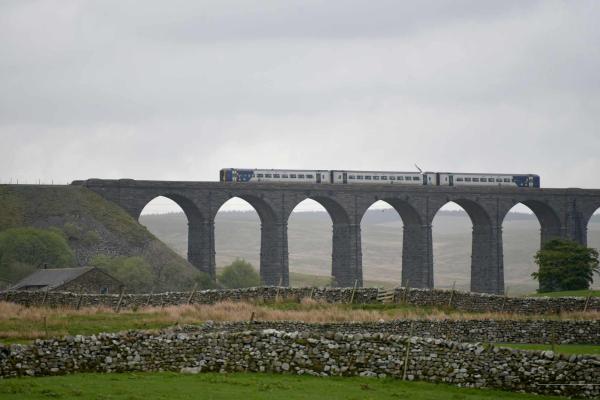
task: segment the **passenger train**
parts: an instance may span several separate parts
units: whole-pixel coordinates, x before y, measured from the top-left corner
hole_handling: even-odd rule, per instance
[[[276,169],[246,169],[226,168],[220,170],[220,182],[252,183],[278,183],[333,184],[388,184],[417,186],[421,185],[438,186],[491,186],[534,188],[540,188],[540,176],[533,174],[499,174],[435,172],[414,172],[380,171],[323,170],[298,170]]]

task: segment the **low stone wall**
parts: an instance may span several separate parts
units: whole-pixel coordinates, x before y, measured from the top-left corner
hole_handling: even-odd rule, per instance
[[[215,330],[233,332],[237,332],[250,329],[255,330],[271,329],[290,332],[296,331],[317,333],[331,336],[334,332],[357,333],[382,333],[407,336],[414,336],[443,339],[464,342],[503,343],[548,344],[587,344],[600,345],[600,320],[441,320],[421,320],[399,320],[372,322],[308,323],[296,321],[269,321],[206,323],[199,326],[195,325],[181,328],[185,330],[209,332]]]
[[[412,289],[396,288],[395,293],[395,301],[418,306],[450,306],[455,309],[473,312],[509,312],[523,314],[556,314],[562,312],[600,311],[600,297],[509,297],[488,294],[436,289],[431,290],[423,289]]]
[[[524,314],[547,314],[578,311],[600,311],[600,297],[583,298],[573,297],[552,298],[548,297],[510,297],[446,290],[409,289],[397,288],[394,292],[394,302],[418,306],[450,307],[459,310],[470,312],[508,312]],[[270,302],[276,299],[298,301],[303,298],[307,298],[334,303],[349,303],[352,298],[354,303],[377,303],[378,288],[361,288],[355,290],[351,288],[293,288],[260,287],[256,288],[220,290],[208,290],[193,292],[173,292],[153,294],[125,294],[121,300],[121,308],[139,307],[148,305],[155,306],[177,305],[190,303],[195,304],[209,304],[225,300],[236,301],[261,301]],[[98,306],[116,307],[119,302],[119,294],[83,294],[52,292],[0,292],[0,299],[30,306],[44,305],[73,307]]]
[[[600,358],[593,356],[567,356],[546,352],[523,351],[434,339],[381,334],[336,332],[329,337],[309,332],[283,332],[272,330],[235,332],[164,332],[156,334],[137,332],[68,337],[58,340],[38,340],[32,345],[0,346],[0,377],[57,375],[78,372],[176,371],[195,373],[208,371],[229,372],[269,372],[326,376],[375,376],[448,383],[466,387],[486,387],[545,394],[553,394],[592,398],[600,398]]]

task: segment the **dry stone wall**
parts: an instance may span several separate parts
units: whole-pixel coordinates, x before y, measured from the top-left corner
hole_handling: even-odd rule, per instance
[[[0,377],[57,375],[79,372],[170,371],[194,373],[211,371],[224,372],[268,372],[325,376],[363,376],[405,378],[411,380],[448,383],[465,387],[485,387],[545,394],[554,394],[590,398],[600,398],[600,358],[593,356],[563,356],[550,351],[538,352],[507,349],[428,338],[408,337],[378,333],[347,333],[338,332],[327,335],[312,332],[287,332],[268,329],[237,332],[187,332],[165,331],[161,333],[135,332],[68,337],[58,340],[38,340],[32,345],[0,346]]]
[[[586,311],[600,311],[600,297],[563,297],[559,298],[543,297],[512,297],[437,289],[413,289],[397,288],[394,292],[394,302],[417,306],[450,307],[461,311],[474,312],[507,312],[523,314],[554,314],[562,312]],[[378,288],[312,288],[258,287],[256,288],[220,290],[208,290],[193,292],[172,292],[152,294],[124,294],[121,300],[121,307],[126,308],[149,306],[161,306],[187,304],[209,304],[221,301],[263,301],[268,302],[277,300],[296,301],[307,298],[334,303],[347,303],[351,302],[364,304],[377,302]],[[119,302],[119,294],[83,294],[55,292],[0,292],[0,300],[8,301],[30,306],[63,306],[67,307],[86,306],[100,306],[115,307]]]
[[[271,329],[283,331],[317,332],[323,334],[330,334],[334,332],[357,333],[382,333],[398,335],[437,338],[463,342],[506,343],[547,344],[553,343],[562,344],[589,344],[600,345],[600,320],[472,320],[420,320],[399,320],[372,322],[308,323],[296,321],[264,321],[215,323],[209,322],[200,326],[191,326],[183,329],[194,331],[199,330],[209,332],[214,330],[236,332],[250,329],[254,330]]]

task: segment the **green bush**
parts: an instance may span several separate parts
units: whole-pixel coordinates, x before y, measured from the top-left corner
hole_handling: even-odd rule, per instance
[[[239,288],[259,286],[260,284],[260,276],[249,262],[238,258],[231,264],[225,267],[218,278],[220,284],[226,288]]]
[[[212,279],[211,278],[209,274],[199,271],[197,271],[193,273],[193,280],[194,284],[197,284],[199,288],[204,289],[213,289],[220,288],[220,285]]]
[[[62,230],[66,236],[69,240],[77,240],[81,239],[81,231],[74,223],[68,222],[63,225],[63,226]]]
[[[92,231],[87,231],[83,236],[82,241],[85,246],[92,246],[98,244],[101,240],[101,238],[99,234],[95,231],[91,230]]]
[[[96,256],[90,261],[90,265],[92,265],[102,269],[123,283],[125,287],[125,291],[129,293],[144,293],[177,290],[191,290],[196,284],[199,289],[205,289],[217,287],[216,283],[210,279],[209,275],[197,270],[190,268],[184,268],[176,264],[171,263],[161,264],[160,268],[153,267],[142,257],[118,257]]]
[[[72,267],[75,261],[73,253],[69,247],[64,236],[53,230],[48,230],[32,228],[12,228],[0,232],[0,279],[2,279],[14,282],[19,280],[30,273],[38,267],[46,264],[50,267]]]
[[[593,281],[593,274],[599,272],[598,252],[594,249],[583,246],[575,242],[557,239],[545,243],[535,256],[535,261],[539,267],[539,271],[532,274],[533,278],[539,280],[539,292],[549,292],[588,289]]]
[[[148,263],[141,257],[125,257],[121,256],[117,257],[97,256],[91,260],[90,264],[102,269],[115,278],[122,282],[125,287],[125,291],[129,293],[139,293],[148,292],[153,288],[154,277],[152,269]]]

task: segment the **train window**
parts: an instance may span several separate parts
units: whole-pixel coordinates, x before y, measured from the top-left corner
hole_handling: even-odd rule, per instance
[[[404,180],[404,177],[403,176],[399,176],[398,175],[397,180],[402,181],[400,180]]]
[[[396,180],[396,177],[394,176],[390,176],[389,179],[392,180]]]
[[[265,176],[262,174],[257,174],[257,178],[262,178]]]
[[[481,178],[480,181],[483,182],[487,182],[487,178]]]
[[[280,178],[280,174],[273,174],[273,178]]]
[[[296,178],[296,174],[290,174],[290,176],[289,174],[290,178]]]
[[[357,174],[356,179],[361,180],[363,179],[363,176],[362,175],[358,175]]]
[[[304,174],[298,174],[298,178],[300,179],[304,179],[305,178]]]
[[[272,178],[272,175],[270,174],[265,174],[265,178]]]
[[[378,176],[373,176],[373,180],[378,180],[381,178]]]
[[[364,177],[366,181],[367,180],[371,180],[371,176],[368,176],[368,175]]]
[[[500,178],[496,178],[496,182],[502,182],[502,179]]]
[[[312,179],[315,177],[311,174],[307,174],[306,177],[308,179]]]
[[[472,179],[469,177],[465,177],[467,178],[464,178],[466,182],[471,182]]]
[[[349,175],[349,179],[354,180],[355,178],[355,176],[353,175]]]
[[[472,178],[472,181],[475,182],[479,182],[479,178]]]
[[[405,179],[408,181],[412,180],[411,179],[411,177],[409,176],[405,176]]]
[[[382,175],[381,180],[388,180],[388,177],[387,176],[383,176]]]
[[[503,181],[506,182],[510,183],[510,179],[508,178],[504,178]]]
[[[416,176],[411,178],[413,179],[411,180],[415,181],[419,181],[420,179],[421,178]]]
[[[463,178],[461,177],[459,177],[455,180],[458,182],[463,182]]]
[[[280,177],[285,178],[289,178],[288,174],[282,174],[282,176]]]

